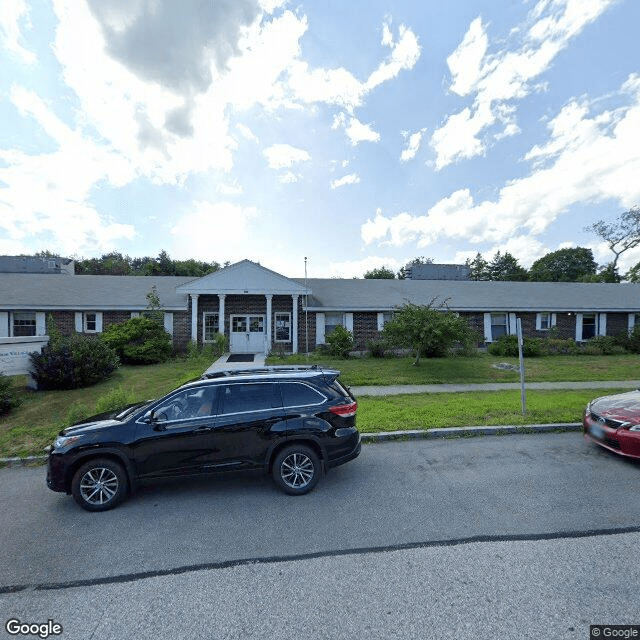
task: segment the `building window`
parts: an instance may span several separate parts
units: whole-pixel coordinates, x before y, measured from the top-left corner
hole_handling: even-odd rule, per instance
[[[97,324],[97,314],[94,312],[84,312],[84,332],[89,333],[94,333],[98,331]]]
[[[325,336],[330,335],[337,326],[345,326],[345,322],[344,313],[340,312],[325,312]]]
[[[502,335],[508,335],[508,317],[507,313],[491,313],[491,339],[494,341],[498,340]]]
[[[219,332],[219,313],[205,312],[203,315],[204,337],[204,342],[211,342],[215,341],[216,336]]]
[[[13,322],[12,333],[13,337],[36,336],[36,316],[35,312],[13,312]]]
[[[594,312],[590,314],[583,314],[582,321],[582,340],[589,340],[597,335],[597,316]]]
[[[556,325],[556,314],[549,312],[541,312],[536,314],[536,330],[543,331],[547,331]]]
[[[288,313],[275,313],[275,342],[291,342],[291,315]]]

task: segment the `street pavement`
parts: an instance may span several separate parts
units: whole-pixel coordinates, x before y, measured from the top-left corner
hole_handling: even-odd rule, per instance
[[[640,539],[640,494],[636,490],[640,464],[616,456],[589,443],[578,433],[385,443],[365,446],[359,459],[330,471],[313,493],[296,499],[282,494],[263,476],[167,481],[146,485],[118,508],[98,515],[84,512],[67,496],[47,491],[42,468],[0,469],[0,558],[0,623],[12,618],[33,622],[55,621],[64,627],[62,638],[463,638],[589,638],[589,624],[638,624],[637,593],[640,567],[635,560]]]

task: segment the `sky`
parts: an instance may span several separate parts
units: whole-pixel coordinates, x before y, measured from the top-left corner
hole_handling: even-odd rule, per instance
[[[586,227],[599,220],[611,221],[640,202],[640,4],[637,0],[456,0],[449,2],[402,0],[208,0],[0,0],[0,254],[15,255],[47,250],[68,257],[95,257],[114,250],[131,257],[154,256],[164,249],[173,258],[232,263],[247,258],[292,278],[308,277],[358,277],[382,265],[395,271],[417,256],[439,263],[462,263],[479,252],[489,259],[498,251],[511,253],[527,268],[546,253],[567,247],[591,247],[598,264],[609,262],[614,254]],[[621,273],[640,261],[640,247],[622,255]]]

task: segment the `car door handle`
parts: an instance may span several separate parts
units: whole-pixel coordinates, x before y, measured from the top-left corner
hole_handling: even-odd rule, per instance
[[[194,431],[197,432],[202,432],[211,431],[213,428],[213,426],[209,425],[204,425],[206,426],[201,426],[196,428]]]

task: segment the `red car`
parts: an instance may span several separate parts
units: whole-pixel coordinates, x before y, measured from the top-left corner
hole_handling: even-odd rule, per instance
[[[597,398],[587,405],[583,420],[585,438],[611,451],[628,457],[640,459],[640,389],[635,391]]]

